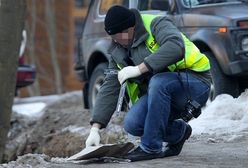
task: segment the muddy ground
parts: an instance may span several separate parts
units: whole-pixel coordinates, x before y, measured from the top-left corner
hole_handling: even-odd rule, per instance
[[[50,158],[44,155],[38,155],[30,154],[20,157],[17,161],[8,163],[10,164],[0,166],[1,167],[12,168],[35,167],[40,168],[44,167],[49,168],[79,168],[83,167],[94,168],[98,167],[105,168],[127,168],[125,167],[134,168],[149,168],[162,167],[179,168],[179,167],[194,168],[243,168],[247,167],[248,163],[247,156],[248,158],[248,145],[247,141],[236,143],[237,142],[225,143],[221,142],[215,143],[209,143],[202,141],[191,141],[186,144],[182,152],[178,157],[174,157],[137,162],[129,163],[102,163],[86,164],[88,165],[81,164],[65,163],[64,160],[56,158]]]
[[[84,146],[84,142],[89,132],[89,125],[90,115],[89,111],[83,108],[81,95],[80,91],[62,95],[60,99],[49,103],[47,107],[44,111],[44,115],[39,119],[24,117],[13,113],[11,123],[11,130],[9,134],[9,140],[6,146],[5,159],[6,163],[0,165],[0,167],[9,168],[22,168],[27,167],[44,168],[67,168],[92,167],[121,168],[127,167],[131,168],[146,167],[165,167],[176,168],[180,167],[197,168],[202,168],[209,167],[214,168],[219,167],[236,168],[247,167],[248,163],[248,136],[247,132],[241,133],[233,139],[226,141],[226,136],[231,137],[232,135],[225,134],[220,137],[206,134],[200,135],[193,135],[185,145],[182,152],[179,156],[131,163],[106,163],[78,164],[66,162],[66,158],[80,151]],[[102,139],[102,143],[119,143],[124,142],[128,139],[121,126],[121,120],[114,118],[108,128],[101,132]],[[22,99],[15,103],[26,103]]]

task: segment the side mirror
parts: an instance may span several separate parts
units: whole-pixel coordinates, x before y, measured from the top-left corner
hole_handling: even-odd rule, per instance
[[[168,0],[169,4],[169,13],[171,14],[175,13],[176,9],[176,4],[175,0]]]

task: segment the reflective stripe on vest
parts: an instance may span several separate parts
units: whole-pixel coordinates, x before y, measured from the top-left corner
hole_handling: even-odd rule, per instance
[[[186,62],[184,58],[176,63],[177,66],[175,66],[175,64],[168,66],[168,69],[171,71],[175,71],[176,67],[179,69],[186,69],[184,68],[190,69],[194,71],[200,72],[205,71],[210,69],[210,64],[208,59],[205,55],[200,52],[198,48],[194,45],[194,43],[189,40],[186,36],[181,33],[182,36],[184,41],[185,49],[185,54]],[[150,26],[153,19],[161,15],[158,15],[142,14],[142,19],[145,27],[149,35],[148,36],[145,43],[149,50],[153,53],[160,47],[158,43],[156,41],[151,32]]]

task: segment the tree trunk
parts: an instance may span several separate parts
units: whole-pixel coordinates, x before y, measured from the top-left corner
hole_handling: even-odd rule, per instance
[[[22,35],[22,31],[24,27],[25,4],[25,0],[0,0],[0,163],[3,159],[3,154],[8,133],[10,125],[10,120],[12,108],[13,100],[15,92],[16,80],[16,73],[18,62],[18,58],[19,50],[21,42]]]
[[[60,67],[56,50],[56,23],[54,11],[54,1],[52,0],[46,0],[45,3],[45,9],[47,25],[48,38],[50,50],[51,52],[52,65],[53,65],[55,81],[54,80],[55,84],[56,93],[59,94],[63,93],[63,85],[61,71]]]
[[[29,54],[28,55],[30,59],[30,63],[34,65],[39,65],[37,57],[35,53],[35,45],[36,45],[35,41],[35,37],[36,29],[37,19],[36,0],[31,0],[31,7],[30,12],[31,18],[31,22],[26,24],[26,28],[28,35],[28,50]],[[40,73],[36,73],[36,79],[34,83],[30,86],[28,87],[28,91],[30,96],[39,96],[41,95],[40,91],[39,74]]]

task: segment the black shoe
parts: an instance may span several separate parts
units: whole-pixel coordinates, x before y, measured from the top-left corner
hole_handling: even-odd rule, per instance
[[[167,147],[163,153],[164,153],[164,157],[174,156],[179,155],[186,140],[191,136],[192,130],[191,126],[187,124],[185,132],[183,137],[182,140],[175,144],[168,144]]]
[[[137,147],[137,148],[129,153],[125,156],[125,159],[128,159],[132,161],[132,162],[136,161],[147,160],[158,158],[160,158],[164,157],[164,153],[163,152],[157,153],[148,153],[144,151],[139,147]]]

